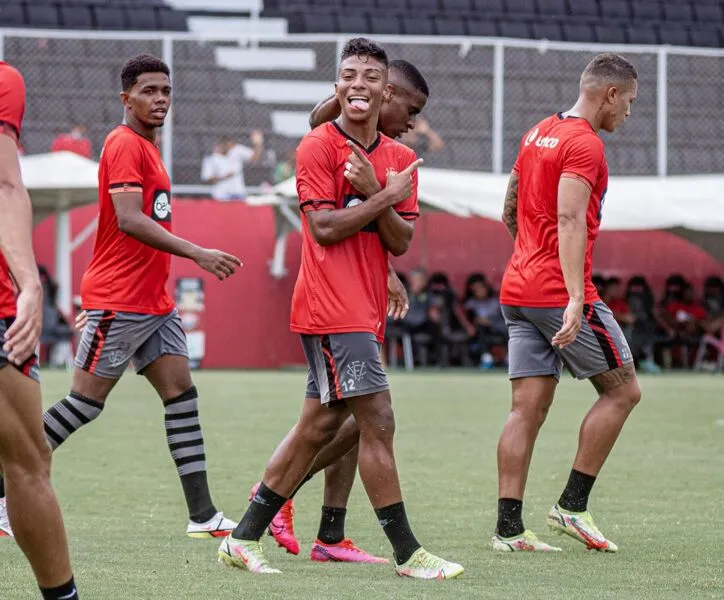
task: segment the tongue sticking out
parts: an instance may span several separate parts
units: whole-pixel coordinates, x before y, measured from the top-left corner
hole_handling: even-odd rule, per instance
[[[369,102],[361,99],[354,99],[350,101],[350,105],[355,109],[361,111],[366,111],[369,107]]]

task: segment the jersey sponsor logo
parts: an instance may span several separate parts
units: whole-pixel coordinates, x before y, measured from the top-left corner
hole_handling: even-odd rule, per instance
[[[367,197],[363,195],[357,195],[349,194],[344,196],[343,203],[343,208],[351,208],[359,205],[366,201]],[[372,221],[360,230],[361,232],[372,233],[378,233],[378,227],[376,221]]]
[[[536,147],[552,149],[556,148],[560,142],[559,138],[539,135],[539,128],[535,128],[527,137],[523,143],[526,147],[534,143]]]
[[[171,220],[171,211],[170,192],[167,190],[155,190],[152,211],[152,216],[155,221],[170,222]]]

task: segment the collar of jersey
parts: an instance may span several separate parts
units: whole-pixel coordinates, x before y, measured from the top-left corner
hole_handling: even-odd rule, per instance
[[[588,120],[582,117],[578,116],[574,116],[568,115],[564,117],[562,111],[555,114],[559,118],[559,120],[576,119],[581,120],[586,122],[593,131],[593,127]]]
[[[371,154],[379,145],[381,141],[381,136],[379,132],[377,132],[377,136],[375,140],[369,148],[365,148],[361,143],[347,134],[339,125],[336,121],[332,121],[332,124],[340,134],[357,145],[364,150],[367,154]]]

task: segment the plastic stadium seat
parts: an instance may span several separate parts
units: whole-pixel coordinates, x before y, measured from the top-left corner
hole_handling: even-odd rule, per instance
[[[692,44],[695,46],[710,47],[718,47],[722,45],[722,41],[716,29],[702,29],[694,27],[690,31]]]
[[[433,25],[431,19],[422,17],[414,17],[402,16],[402,23],[403,33],[409,35],[433,35]]]
[[[5,26],[24,26],[26,23],[26,16],[22,5],[5,4],[5,5],[0,6],[0,25]]]
[[[633,18],[637,20],[648,21],[660,21],[662,16],[660,5],[657,3],[653,3],[648,0],[632,0]]]
[[[91,29],[93,26],[93,22],[92,13],[89,7],[83,6],[72,6],[62,5],[59,7],[60,15],[64,28],[73,29]]]
[[[458,13],[462,13],[466,15],[472,14],[472,5],[471,0],[440,0],[443,10],[443,14]]]
[[[488,18],[492,16],[501,15],[505,13],[505,0],[472,0],[473,16]]]
[[[401,28],[399,20],[397,17],[381,17],[372,15],[370,18],[371,32],[375,34],[386,35],[397,35],[401,34]]]
[[[548,17],[554,16],[560,18],[565,18],[567,13],[565,0],[538,0],[538,12],[542,15]]]
[[[569,3],[569,12],[571,16],[578,18],[597,18],[599,15],[598,7],[595,0],[575,0],[570,2]]]
[[[28,22],[32,27],[43,28],[57,28],[60,26],[60,22],[58,12],[54,5],[49,6],[47,5],[28,5],[27,7]]]
[[[151,8],[137,8],[129,7],[125,9],[126,15],[126,19],[130,29],[135,30],[157,30],[158,28],[156,21],[156,12]]]
[[[693,21],[693,12],[691,6],[686,2],[679,0],[675,2],[667,2],[663,4],[664,19],[668,21],[689,22]]]
[[[532,38],[532,31],[530,26],[528,23],[521,21],[502,21],[499,23],[501,36],[511,38]]]
[[[552,41],[559,41],[563,39],[561,25],[556,22],[533,22],[533,37],[536,39],[546,39]]]
[[[673,27],[663,26],[659,28],[660,40],[661,44],[667,44],[675,46],[688,46],[690,43],[688,31],[683,26],[679,27]]]
[[[606,0],[601,3],[601,13],[604,20],[609,19],[630,19],[630,2],[623,0]]]
[[[127,26],[125,20],[125,15],[123,10],[119,8],[96,5],[94,8],[95,24],[98,29],[125,29]]]
[[[302,16],[303,27],[305,32],[326,33],[333,33],[337,32],[337,25],[333,14],[323,14],[319,13],[315,14],[309,13],[304,13]]]
[[[499,35],[499,31],[497,25],[498,24],[493,21],[473,19],[467,22],[469,34],[472,36],[485,37],[495,37]]]
[[[626,34],[629,44],[651,45],[658,44],[659,42],[657,34],[653,27],[640,25],[628,26],[626,29]]]
[[[718,24],[724,22],[724,16],[721,4],[695,4],[693,8],[695,20],[699,22],[713,24]]]
[[[536,12],[534,0],[506,0],[506,13],[510,15],[525,16],[533,16]]]
[[[435,30],[438,35],[453,36],[467,35],[467,29],[465,25],[465,21],[462,18],[448,17],[446,18],[437,18],[434,20]]]
[[[339,14],[338,19],[339,31],[346,33],[370,33],[370,25],[367,16],[362,14],[350,14],[346,13],[344,14]]]
[[[410,11],[406,0],[376,0],[376,6],[377,10],[384,12],[392,12],[396,14],[409,14]]]
[[[603,43],[626,44],[626,39],[625,30],[623,26],[603,25],[595,25],[594,27],[597,41]]]
[[[414,9],[414,14],[436,14],[440,12],[440,8],[438,0],[413,0],[412,6]]]
[[[564,22],[563,29],[564,38],[568,41],[581,42],[590,42],[594,41],[593,33],[591,27],[585,24],[565,23]]]

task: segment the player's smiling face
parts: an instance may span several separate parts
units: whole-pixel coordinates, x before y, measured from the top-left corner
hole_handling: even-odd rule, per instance
[[[352,121],[364,121],[377,114],[381,106],[383,93],[387,82],[387,68],[384,64],[369,56],[353,56],[347,58],[341,63],[339,78],[335,85],[336,95],[345,117]]]
[[[171,87],[169,78],[165,73],[153,72],[139,75],[136,82],[130,91],[121,93],[122,101],[128,112],[138,121],[147,127],[162,127],[171,104]]]

